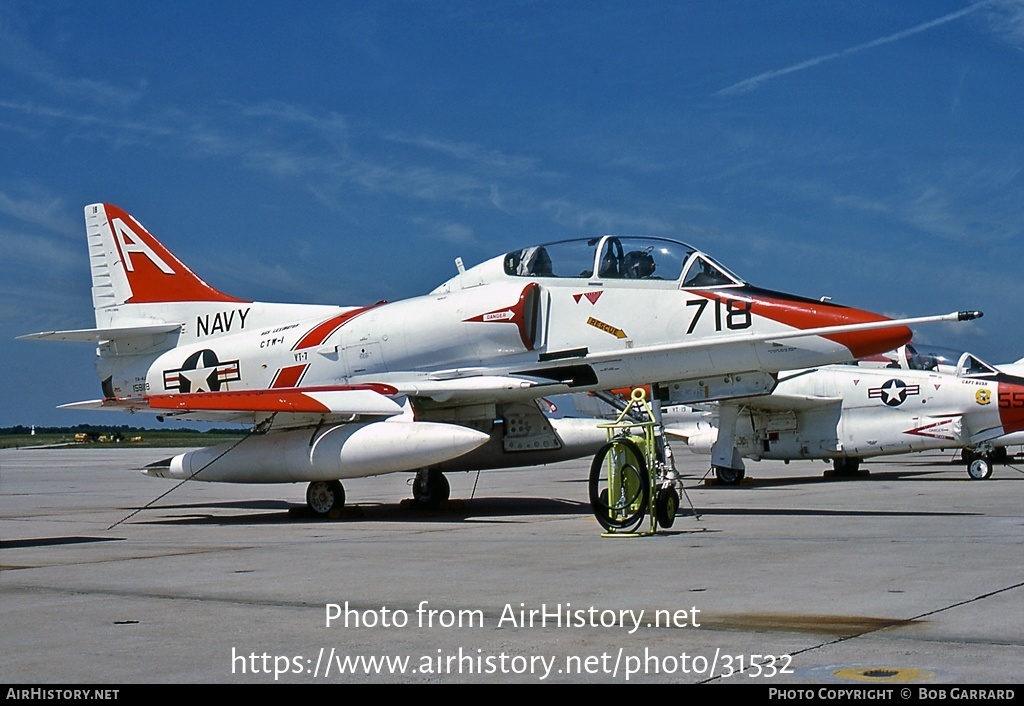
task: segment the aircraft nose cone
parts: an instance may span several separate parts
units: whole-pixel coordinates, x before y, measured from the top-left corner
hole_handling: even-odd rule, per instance
[[[851,307],[781,293],[755,290],[753,294],[753,312],[793,328],[802,330],[888,321],[890,318],[876,313]],[[906,326],[898,325],[891,327],[841,333],[826,334],[822,337],[844,346],[850,350],[853,358],[860,358],[893,350],[909,342],[912,337],[912,330]]]
[[[1004,433],[1012,433],[1024,430],[1024,379],[1008,376],[1006,380],[999,380],[998,385],[997,398],[1000,420]]]

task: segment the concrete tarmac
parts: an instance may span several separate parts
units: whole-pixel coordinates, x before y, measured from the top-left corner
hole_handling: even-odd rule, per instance
[[[991,479],[973,482],[949,452],[878,459],[862,463],[866,478],[828,479],[823,462],[749,463],[744,484],[726,488],[702,481],[708,460],[683,452],[676,456],[687,490],[674,526],[651,536],[605,538],[587,503],[588,461],[450,476],[453,502],[445,511],[409,508],[409,475],[346,480],[348,504],[341,520],[321,522],[304,513],[304,485],[226,485],[149,479],[134,470],[177,451],[95,448],[0,450],[0,682],[21,684],[286,683],[744,683],[849,687],[892,683],[895,688],[1024,683],[1024,464],[997,466]]]

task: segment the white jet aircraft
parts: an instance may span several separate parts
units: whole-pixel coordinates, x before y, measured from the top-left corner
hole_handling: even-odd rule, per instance
[[[415,472],[414,498],[431,504],[447,499],[450,490],[442,472],[531,465],[591,454],[604,439],[592,420],[547,419],[536,405],[541,396],[628,386],[642,381],[659,383],[665,401],[677,403],[768,393],[775,385],[777,371],[860,358],[896,348],[911,339],[909,324],[977,318],[979,311],[897,320],[854,308],[757,289],[689,245],[663,238],[606,236],[520,248],[464,270],[427,295],[401,301],[354,307],[253,302],[233,297],[207,285],[124,210],[102,202],[84,208],[96,318],[95,328],[30,334],[26,338],[98,342],[97,368],[104,398],[67,407],[143,412],[184,420],[247,422],[255,431],[242,440],[187,452],[147,467],[150,476],[218,482],[258,483],[307,482],[307,504],[314,514],[337,516],[345,497],[340,480],[394,472]]]
[[[888,356],[863,360],[851,365],[833,365],[784,373],[771,395],[719,402],[712,413],[696,419],[692,413],[674,418],[672,409],[665,412],[666,434],[685,439],[691,451],[712,454],[712,469],[721,483],[738,484],[745,475],[743,459],[760,460],[832,459],[836,474],[854,475],[863,458],[938,449],[966,449],[967,471],[973,479],[989,478],[998,449],[1024,429],[1024,378],[1005,373],[969,353],[950,353],[907,345]]]

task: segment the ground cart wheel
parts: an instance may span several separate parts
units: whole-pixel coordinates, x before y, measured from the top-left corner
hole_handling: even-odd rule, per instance
[[[674,522],[675,517],[678,509],[680,500],[677,491],[672,487],[666,487],[659,490],[655,500],[656,515],[659,525],[664,528],[670,528]]]
[[[635,442],[625,437],[616,437],[604,445],[595,456],[591,468],[589,487],[590,498],[594,514],[599,523],[610,532],[624,531],[630,532],[636,529],[645,516],[650,496],[649,478],[647,466],[643,453]]]

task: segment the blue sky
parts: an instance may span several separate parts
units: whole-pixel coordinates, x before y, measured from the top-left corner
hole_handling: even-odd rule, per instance
[[[93,326],[82,209],[103,200],[126,208],[210,284],[248,299],[359,305],[423,294],[452,275],[456,256],[470,264],[531,243],[612,232],[676,237],[704,250],[753,284],[906,317],[980,308],[986,317],[971,324],[922,326],[918,340],[972,351],[995,364],[1024,357],[1018,266],[1024,261],[1024,1],[694,2],[430,2],[176,3],[7,1],[0,5],[0,305],[5,398],[0,424],[153,423],[153,419],[55,410],[59,403],[100,397],[91,345],[14,341],[23,332]]]

